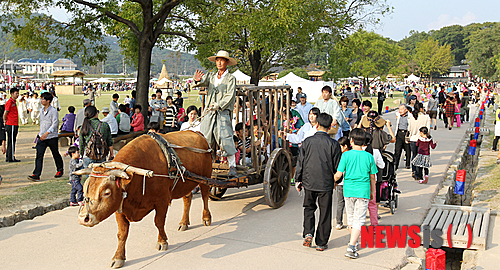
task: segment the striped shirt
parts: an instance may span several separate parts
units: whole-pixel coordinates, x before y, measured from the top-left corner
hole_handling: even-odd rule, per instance
[[[167,109],[165,113],[165,126],[167,127],[171,127],[174,122],[175,124],[176,114],[177,114],[175,105],[171,105],[173,106],[167,106]]]

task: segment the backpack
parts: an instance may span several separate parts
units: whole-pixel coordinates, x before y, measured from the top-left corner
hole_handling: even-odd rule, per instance
[[[90,127],[93,132],[88,142],[87,143],[85,150],[85,155],[91,159],[94,160],[101,160],[106,158],[108,154],[109,150],[109,149],[106,142],[103,137],[102,133],[100,133],[100,128],[102,124],[102,122],[100,122],[96,131],[89,122]]]

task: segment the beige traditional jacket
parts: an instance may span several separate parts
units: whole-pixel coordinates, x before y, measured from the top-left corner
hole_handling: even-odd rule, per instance
[[[213,102],[218,103],[220,111],[229,110],[232,112],[234,106],[236,94],[236,80],[234,76],[228,72],[224,77],[220,85],[216,87],[214,83],[217,75],[218,70],[213,72],[210,72],[202,76],[201,80],[198,82],[193,82],[191,87],[207,87],[206,105],[207,107]]]
[[[223,151],[225,156],[232,156],[237,152],[234,143],[233,137],[234,133],[232,127],[232,113],[235,101],[236,93],[236,80],[234,76],[229,73],[223,76],[221,83],[217,86],[215,86],[215,80],[217,75],[217,71],[203,75],[200,81],[192,84],[192,87],[207,87],[207,95],[205,104],[208,108],[213,101],[219,105],[218,111],[214,112],[208,112],[201,121],[200,129],[210,145],[215,140]]]

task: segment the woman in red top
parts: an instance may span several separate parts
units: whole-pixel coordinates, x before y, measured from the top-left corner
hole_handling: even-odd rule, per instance
[[[430,148],[435,149],[438,141],[433,141],[430,135],[427,127],[422,127],[418,130],[420,131],[420,136],[417,142],[418,152],[417,156],[412,160],[412,165],[416,166],[417,170],[416,171],[416,179],[420,179],[419,182],[421,184],[427,184],[429,177],[429,169],[432,165],[430,157]],[[424,179],[422,181],[422,168],[424,169],[425,175]]]
[[[141,109],[142,109],[141,105],[138,105],[138,104],[134,106],[134,110],[135,112],[132,118],[131,126],[133,127],[133,131],[135,132],[144,130],[144,119],[142,114],[141,113]]]

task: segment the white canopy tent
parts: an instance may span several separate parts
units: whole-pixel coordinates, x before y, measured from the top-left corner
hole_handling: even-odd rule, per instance
[[[92,83],[111,83],[115,82],[106,78],[105,78],[102,77],[98,79],[93,81],[89,81]]]
[[[420,81],[420,78],[415,75],[413,73],[405,80],[409,81],[416,82]]]
[[[251,77],[245,74],[238,69],[233,73],[231,74],[236,78],[237,84],[250,84]]]
[[[172,82],[172,81],[164,77],[164,78],[161,79],[156,82],[157,85],[163,85],[163,84]]]
[[[311,103],[315,103],[321,96],[321,89],[326,85],[332,85],[332,82],[318,81],[310,81],[302,78],[290,72],[289,74],[277,80],[273,81],[260,81],[258,86],[271,86],[286,85],[290,85],[294,91],[294,94],[297,93],[297,88],[300,87],[303,89],[303,93],[307,94],[307,101]]]
[[[294,74],[295,73],[291,72],[285,76],[281,78],[276,80],[275,82],[279,83],[282,82],[286,83],[287,82],[307,82],[310,80],[307,80]]]

